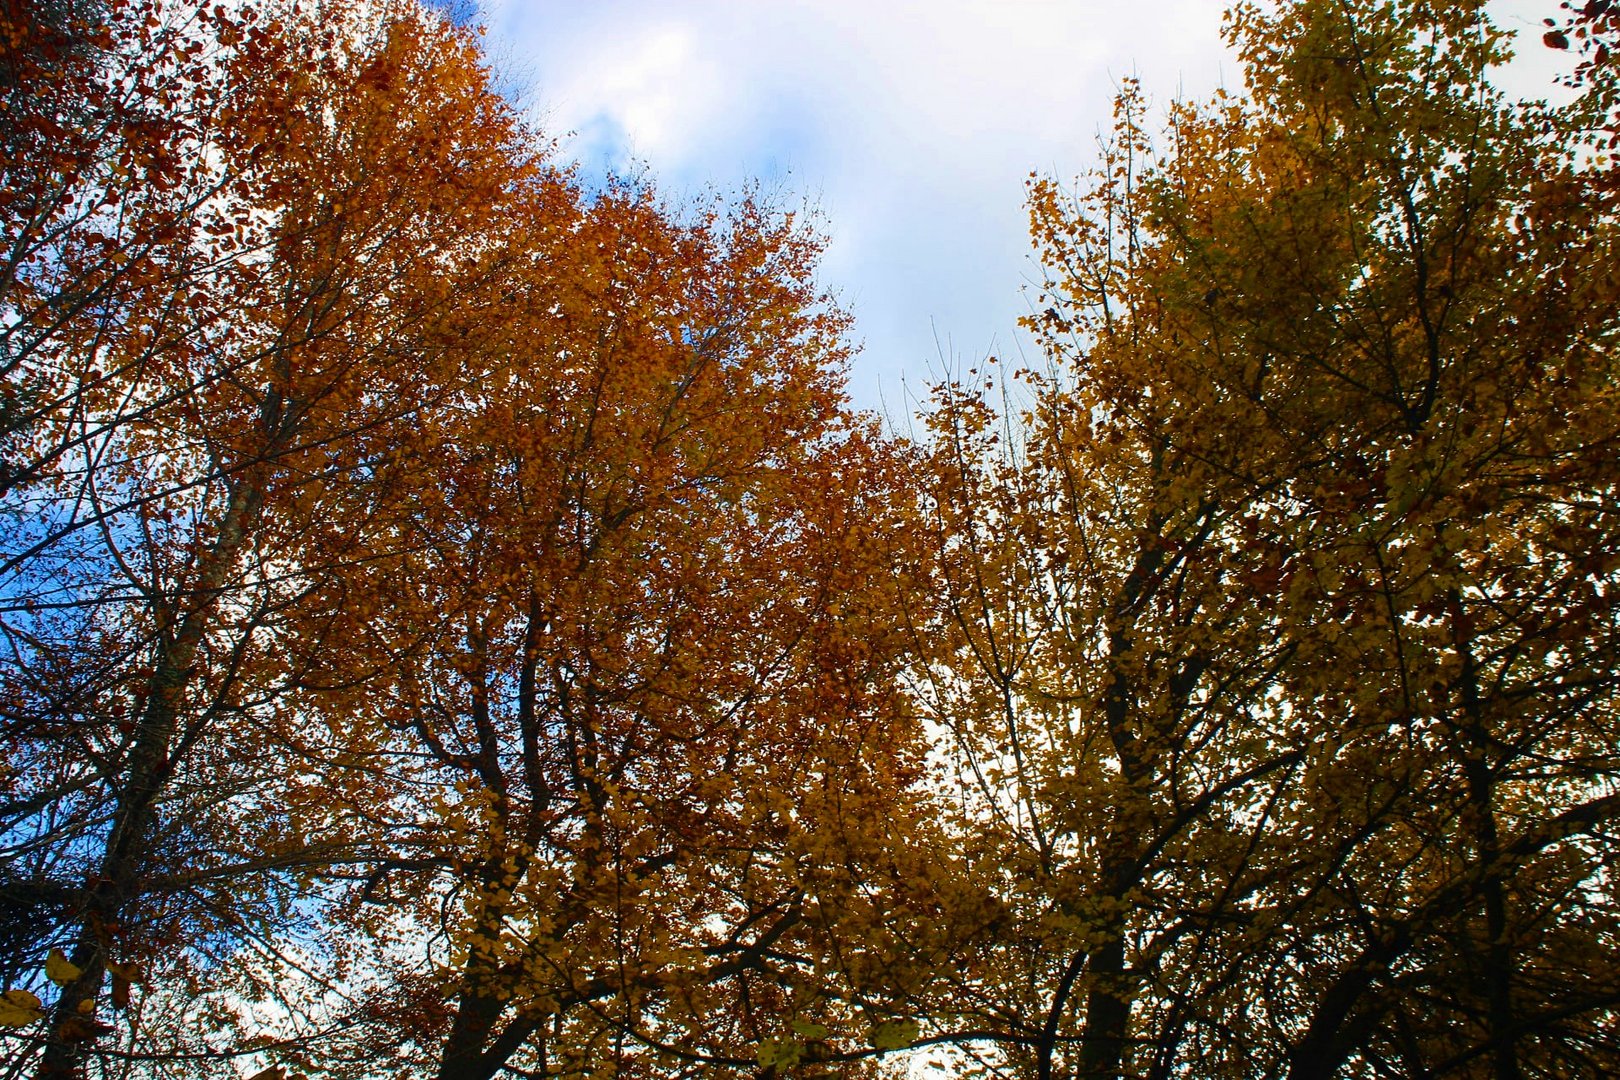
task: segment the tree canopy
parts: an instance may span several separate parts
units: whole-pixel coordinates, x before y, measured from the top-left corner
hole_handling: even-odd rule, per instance
[[[675,206],[644,180],[586,183],[495,89],[474,29],[414,1],[196,6],[164,0],[5,0],[0,17],[0,1037],[5,1077],[865,1077],[929,1069],[996,1077],[1572,1077],[1620,1071],[1620,922],[1614,892],[1620,795],[1620,434],[1611,6],[1553,10],[1545,45],[1568,52],[1581,99],[1566,109],[1509,100],[1491,82],[1507,43],[1477,3],[1291,1],[1229,13],[1245,89],[1158,112],[1127,82],[1095,171],[1071,184],[1031,175],[1030,233],[1046,274],[1027,322],[1045,363],[1010,372],[992,357],[940,385],[909,440],[849,405],[850,319],[817,284],[818,224],[751,193]]]
[[[980,948],[1004,978],[968,981],[973,1021],[1000,1031],[1015,1065],[1039,1076],[1198,1075],[1601,1075],[1615,1062],[1613,872],[1616,654],[1613,216],[1606,175],[1558,113],[1506,101],[1487,81],[1504,43],[1473,5],[1299,5],[1234,11],[1230,31],[1247,67],[1247,93],[1173,108],[1160,138],[1129,85],[1099,171],[1070,192],[1043,178],[1029,188],[1033,236],[1050,275],[1033,320],[1051,368],[1026,375],[1032,404],[1004,433],[978,385],[947,386],[936,414],[937,544],[952,603],[937,648],[932,716],[953,733],[969,840],[1017,934],[993,934]]]

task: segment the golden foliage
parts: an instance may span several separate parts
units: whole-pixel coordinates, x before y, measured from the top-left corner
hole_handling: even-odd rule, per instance
[[[977,961],[951,994],[1005,1065],[1035,1076],[1204,1075],[1595,1075],[1613,1070],[1615,797],[1617,574],[1614,225],[1600,172],[1585,170],[1561,116],[1504,102],[1487,81],[1502,42],[1474,5],[1301,3],[1235,10],[1230,29],[1246,65],[1248,93],[1172,108],[1162,138],[1149,137],[1141,93],[1127,83],[1099,170],[1073,194],[1041,178],[1030,183],[1032,233],[1050,275],[1030,321],[1053,366],[1025,376],[1027,411],[1001,425],[976,375],[944,387],[933,417],[937,548],[951,604],[925,647],[936,677],[930,713],[955,744],[964,843],[987,898]]]

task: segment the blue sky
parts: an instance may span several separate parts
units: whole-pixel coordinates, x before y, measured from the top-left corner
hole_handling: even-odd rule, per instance
[[[905,414],[903,382],[915,395],[942,363],[974,360],[991,351],[1014,358],[1025,341],[1014,325],[1026,307],[1020,288],[1038,273],[1027,254],[1022,184],[1031,170],[1070,178],[1088,167],[1120,77],[1138,75],[1154,101],[1205,97],[1221,84],[1238,89],[1241,71],[1219,36],[1223,4],[1214,0],[541,0],[486,0],[490,52],[535,117],[586,170],[643,168],[669,198],[732,190],[757,179],[786,206],[815,205],[831,240],[822,270],[824,282],[854,314],[862,351],[850,374],[856,404]],[[1532,33],[1516,83],[1540,94],[1557,63],[1539,44],[1540,17],[1556,13],[1556,0],[1493,0],[1498,21]]]

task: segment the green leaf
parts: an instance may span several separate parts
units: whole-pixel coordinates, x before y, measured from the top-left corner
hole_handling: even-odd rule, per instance
[[[758,1064],[763,1068],[787,1068],[797,1064],[803,1056],[804,1045],[794,1040],[773,1037],[761,1041],[757,1056]]]
[[[895,1050],[909,1047],[919,1036],[919,1026],[916,1020],[909,1020],[888,1021],[875,1025],[871,1033],[870,1039],[872,1047],[879,1050]]]
[[[811,1021],[799,1020],[793,1020],[790,1024],[791,1030],[808,1040],[826,1040],[831,1033],[827,1027]]]

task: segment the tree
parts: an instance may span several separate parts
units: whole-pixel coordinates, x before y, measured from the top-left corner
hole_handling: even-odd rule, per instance
[[[35,982],[47,945],[61,950],[49,975],[60,987],[43,1034],[15,1031],[18,1061],[37,1051],[39,1076],[77,1075],[110,1026],[97,1010],[126,1009],[138,973],[194,989],[211,975],[210,953],[273,952],[308,911],[300,867],[352,856],[352,842],[288,752],[304,719],[286,708],[285,695],[321,657],[287,653],[285,628],[310,615],[326,566],[311,561],[326,534],[366,523],[332,520],[336,496],[369,470],[377,439],[436,396],[459,391],[463,357],[510,264],[500,227],[504,205],[527,185],[546,182],[530,137],[489,89],[470,35],[417,10],[326,6],[319,15],[117,2],[95,11],[7,5],[11,113],[6,127],[5,432],[3,585],[6,650],[0,677],[7,741],[1,880],[8,898],[6,983]]]
[[[1565,1075],[1614,1069],[1614,905],[1616,580],[1613,221],[1559,116],[1505,102],[1486,79],[1504,44],[1475,5],[1298,3],[1233,13],[1249,93],[1171,110],[1164,151],[1147,138],[1135,89],[1126,88],[1115,141],[1090,185],[1071,198],[1047,180],[1032,185],[1032,224],[1050,279],[1032,320],[1053,368],[1034,377],[1024,422],[998,429],[981,385],[949,386],[934,415],[938,544],[951,593],[950,618],[936,634],[934,716],[952,733],[965,786],[961,831],[1002,914],[987,924],[959,1026],[1000,1043],[995,1059],[1037,1076],[1210,1075]]]
[[[1589,140],[1597,154],[1609,156],[1620,143],[1620,86],[1616,82],[1616,63],[1615,48],[1620,31],[1620,9],[1616,9],[1610,0],[1585,0],[1581,3],[1565,0],[1558,5],[1563,14],[1562,19],[1546,18],[1543,23],[1550,28],[1543,36],[1544,45],[1552,49],[1573,51],[1579,58],[1572,71],[1560,80],[1567,86],[1583,90],[1582,98],[1571,111],[1571,128],[1582,140]]]
[[[391,527],[349,563],[332,624],[309,623],[322,648],[354,652],[336,671],[375,671],[375,677],[310,691],[309,703],[332,723],[373,732],[369,766],[410,799],[382,797],[394,850],[358,884],[353,917],[410,926],[407,940],[442,935],[399,980],[400,1014],[415,1015],[416,1065],[449,1080],[522,1068],[534,1075],[742,1073],[832,1057],[870,1057],[872,1031],[894,1018],[900,973],[887,959],[909,891],[899,867],[927,859],[921,730],[908,720],[896,674],[904,641],[889,598],[912,512],[898,447],[847,410],[841,387],[844,317],[817,294],[812,277],[818,242],[791,219],[747,201],[680,221],[639,188],[616,188],[576,203],[563,226],[533,230],[535,270],[503,300],[504,331],[477,390],[426,412],[357,495],[385,499]]]
[[[911,561],[902,448],[850,411],[842,390],[846,318],[814,288],[815,236],[751,200],[681,216],[632,185],[586,194],[491,90],[473,35],[413,5],[223,10],[110,4],[106,28],[66,14],[35,48],[36,9],[8,24],[32,52],[11,66],[35,127],[10,131],[12,289],[7,314],[5,617],[4,888],[23,914],[6,924],[7,1037],[39,1077],[74,1076],[131,1059],[181,1074],[254,1053],[328,1077],[434,1070],[440,1075],[790,1071],[817,1062],[855,1076],[911,1030],[911,991],[936,944],[919,939],[935,857],[918,728],[901,691],[892,565]]]

